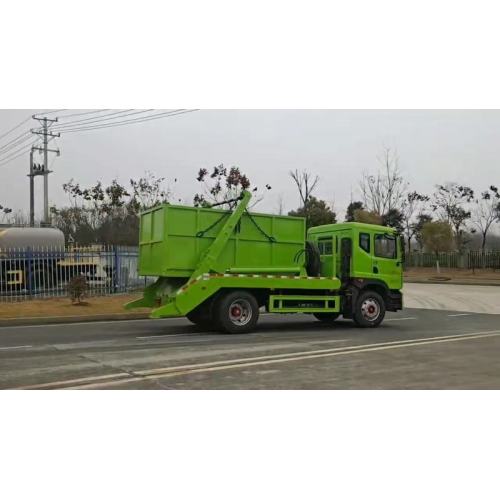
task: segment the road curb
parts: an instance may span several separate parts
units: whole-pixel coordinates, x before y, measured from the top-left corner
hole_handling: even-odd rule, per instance
[[[404,283],[432,284],[458,285],[465,285],[488,286],[500,286],[500,281],[496,282],[480,281],[456,280],[448,280],[444,281],[428,279],[409,278],[405,278]]]
[[[59,316],[37,317],[12,318],[0,319],[0,327],[21,326],[60,324],[65,324],[106,321],[119,321],[145,319],[149,319],[149,313],[125,313],[103,314],[90,315],[70,316]]]

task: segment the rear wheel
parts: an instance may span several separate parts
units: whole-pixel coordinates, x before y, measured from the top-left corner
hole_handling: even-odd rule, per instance
[[[244,291],[234,291],[226,294],[220,297],[214,307],[214,317],[217,321],[217,325],[223,332],[230,333],[246,333],[253,330],[258,320],[259,312],[259,307],[256,299],[251,293]]]
[[[334,322],[339,318],[340,314],[341,313],[313,313],[314,317],[320,321],[320,322],[329,324]]]
[[[353,317],[355,323],[359,326],[365,328],[371,328],[379,326],[384,319],[386,310],[384,300],[379,293],[372,291],[368,291],[361,293],[357,300]]]

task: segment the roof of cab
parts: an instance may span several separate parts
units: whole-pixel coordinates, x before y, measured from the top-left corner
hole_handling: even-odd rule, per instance
[[[368,232],[381,231],[381,232],[393,234],[397,232],[394,228],[379,225],[363,223],[355,222],[348,222],[344,223],[341,223],[318,226],[311,228],[308,231],[309,234],[328,233],[351,229],[363,230]]]

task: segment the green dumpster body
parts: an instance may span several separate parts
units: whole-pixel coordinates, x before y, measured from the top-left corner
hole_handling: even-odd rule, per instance
[[[140,275],[157,277],[157,281],[145,288],[143,297],[126,304],[127,308],[145,307],[152,308],[151,314],[152,318],[183,316],[213,297],[222,289],[253,289],[269,295],[270,307],[280,309],[284,312],[299,312],[293,307],[285,304],[278,292],[283,289],[295,291],[299,294],[292,297],[296,302],[302,300],[300,294],[306,293],[305,300],[318,302],[319,311],[337,312],[341,304],[338,297],[324,295],[340,288],[340,281],[335,277],[308,277],[305,267],[306,222],[303,218],[254,213],[249,213],[246,209],[251,197],[250,193],[244,191],[233,211],[170,205],[164,205],[141,213],[140,226],[139,269]]]
[[[189,278],[195,270],[224,226],[232,212],[210,208],[199,208],[171,205],[163,205],[140,214],[139,271],[141,275],[174,278]],[[300,274],[304,263],[304,250],[306,234],[305,220],[301,218],[244,212],[212,267],[211,272],[223,273],[234,273]]]

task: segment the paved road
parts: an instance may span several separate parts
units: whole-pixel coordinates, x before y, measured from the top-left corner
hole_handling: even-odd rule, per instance
[[[478,312],[494,314],[500,314],[500,286],[461,285],[449,284],[428,284],[406,283],[404,287],[404,301],[406,307],[430,309],[439,309],[452,310],[466,312]]]
[[[290,316],[262,315],[258,332],[246,335],[226,335],[204,331],[182,319],[168,320],[142,320],[83,324],[0,328],[0,388],[182,389],[273,389],[474,388],[500,388],[500,319],[496,315],[464,313],[440,310],[406,309],[403,313],[390,314],[381,328],[374,330],[357,329],[348,321],[340,321],[330,328],[304,315]]]

